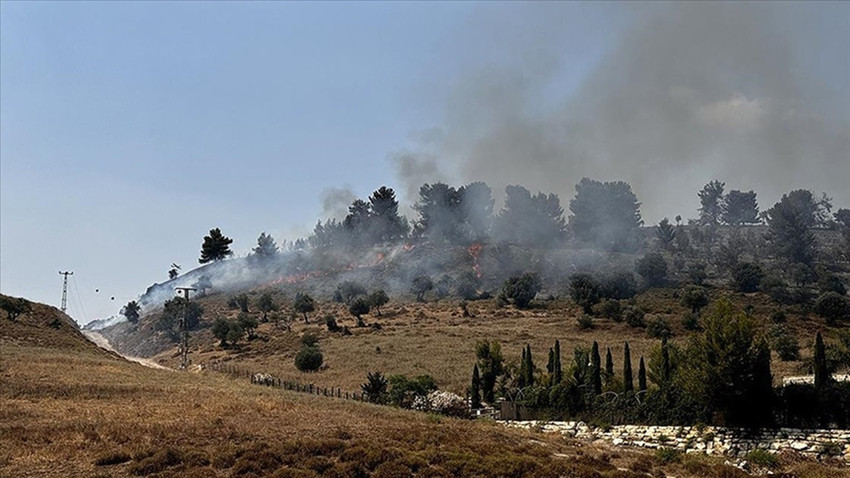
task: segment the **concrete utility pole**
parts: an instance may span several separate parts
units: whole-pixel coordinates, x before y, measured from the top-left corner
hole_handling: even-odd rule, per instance
[[[59,271],[59,274],[64,276],[62,297],[61,302],[61,306],[60,310],[65,314],[67,307],[67,296],[68,276],[74,274],[73,271]]]
[[[182,292],[186,300],[184,304],[184,312],[183,317],[180,323],[181,335],[181,340],[179,349],[180,359],[180,369],[186,371],[189,365],[188,352],[188,310],[190,295],[190,291],[195,291],[195,288],[185,287],[178,287],[174,289],[180,293]]]

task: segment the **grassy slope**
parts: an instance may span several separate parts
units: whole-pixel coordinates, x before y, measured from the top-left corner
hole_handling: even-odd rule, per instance
[[[571,360],[573,347],[588,347],[595,340],[599,342],[603,355],[607,346],[611,348],[616,371],[621,370],[623,341],[629,341],[635,371],[640,356],[646,357],[658,341],[648,336],[645,330],[604,319],[594,319],[595,327],[589,330],[581,330],[576,322],[581,310],[569,301],[554,301],[541,308],[525,311],[516,310],[512,307],[498,308],[493,300],[471,302],[469,308],[476,318],[462,318],[456,300],[446,299],[426,304],[390,302],[382,317],[365,316],[367,323],[379,322],[383,330],[357,329],[345,308],[339,304],[321,302],[309,325],[300,320],[294,322],[291,333],[270,324],[261,324],[257,340],[243,342],[228,349],[221,348],[208,329],[194,333],[192,359],[196,363],[219,360],[235,363],[251,370],[268,372],[282,378],[357,391],[368,371],[380,371],[386,374],[432,374],[440,387],[463,395],[470,380],[476,342],[485,339],[500,341],[505,359],[518,362],[521,349],[527,343],[532,345],[536,366],[544,370],[548,351],[556,339],[560,340],[564,367]],[[687,311],[673,296],[674,289],[655,289],[638,296],[638,304],[647,311],[647,322],[657,317],[664,317],[674,330],[674,341],[683,342],[689,333],[682,326],[681,319]],[[299,338],[305,331],[320,337],[320,345],[325,357],[326,368],[316,373],[301,373],[294,366],[294,357],[300,345]],[[715,290],[711,292],[712,301],[722,295],[731,298],[737,307],[754,306],[756,320],[765,331],[772,325],[769,318],[778,307],[762,294],[741,294]],[[821,319],[789,309],[786,327],[799,338],[804,359],[811,354],[810,347],[816,330],[827,330]],[[227,296],[214,294],[201,300],[206,309],[205,321],[221,315],[235,317],[238,311],[228,310],[225,304]],[[777,382],[784,376],[801,374],[803,361],[783,362],[773,353],[772,370]],[[347,325],[355,335],[349,336],[329,333],[320,318],[329,313],[335,315],[340,325]],[[155,357],[160,363],[175,367],[177,359],[172,349]]]
[[[605,445],[573,442],[548,434],[506,429],[493,423],[461,421],[366,404],[296,394],[255,386],[216,374],[198,374],[150,369],[124,360],[79,340],[78,332],[70,327],[56,329],[42,327],[60,313],[53,308],[36,309],[30,318],[14,323],[0,318],[0,476],[233,476],[407,476],[414,470],[418,476],[544,476],[629,477],[664,472],[680,476],[739,476],[738,472],[706,458],[689,457],[677,463],[663,465],[650,455],[627,450],[613,450]],[[824,476],[840,476],[817,464],[804,463],[792,466],[803,466]]]

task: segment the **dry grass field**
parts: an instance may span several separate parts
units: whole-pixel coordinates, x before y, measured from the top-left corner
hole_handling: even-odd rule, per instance
[[[12,322],[0,318],[0,477],[46,476],[85,477],[156,476],[160,477],[289,476],[503,476],[636,477],[657,476],[744,477],[743,472],[706,457],[685,456],[668,462],[652,453],[612,448],[605,444],[571,441],[554,435],[503,428],[494,422],[471,422],[355,402],[301,394],[257,386],[216,373],[186,373],[148,368],[127,361],[88,344],[71,326],[43,327],[61,313],[45,306]],[[784,461],[788,476],[839,477],[842,470],[791,458]]]
[[[519,362],[522,347],[530,343],[537,367],[545,368],[548,350],[558,339],[561,344],[563,366],[567,367],[574,347],[589,347],[594,340],[599,342],[603,355],[607,346],[611,348],[616,371],[622,369],[624,341],[629,341],[634,368],[641,356],[646,357],[660,341],[648,335],[646,329],[632,327],[624,323],[596,317],[593,329],[582,329],[576,324],[582,310],[568,300],[548,301],[530,310],[519,310],[513,307],[497,307],[495,299],[470,302],[469,309],[475,317],[463,318],[457,299],[444,299],[436,302],[418,303],[414,301],[392,302],[385,307],[382,316],[363,316],[367,324],[379,323],[382,329],[358,328],[344,305],[331,302],[320,302],[308,325],[297,319],[289,331],[269,323],[261,324],[255,340],[240,342],[237,346],[222,348],[207,328],[192,335],[192,363],[216,361],[235,364],[250,370],[270,373],[279,378],[354,391],[364,382],[367,372],[380,371],[386,375],[403,374],[410,376],[429,374],[434,377],[439,387],[463,395],[468,387],[475,358],[475,344],[483,339],[500,341],[506,362]],[[637,297],[637,304],[647,312],[647,322],[661,316],[672,328],[674,342],[684,343],[690,333],[682,325],[682,318],[687,311],[674,296],[675,289],[654,289]],[[804,373],[803,360],[809,356],[815,330],[828,330],[819,318],[789,311],[786,327],[797,336],[801,346],[802,361],[782,362],[774,352],[772,363],[774,378],[778,383],[782,376]],[[731,298],[740,310],[752,305],[756,319],[766,331],[771,326],[770,315],[778,309],[764,294],[739,294],[726,291],[712,291],[712,300],[722,295]],[[315,334],[324,355],[325,367],[316,373],[301,373],[294,367],[294,358],[300,346],[300,336],[305,333]],[[213,294],[201,300],[206,310],[204,321],[220,316],[236,317],[237,311],[226,308],[227,295]],[[347,325],[354,335],[346,336],[328,332],[322,317],[328,314],[335,316],[340,326]],[[153,357],[159,363],[172,367],[177,365],[176,348]]]

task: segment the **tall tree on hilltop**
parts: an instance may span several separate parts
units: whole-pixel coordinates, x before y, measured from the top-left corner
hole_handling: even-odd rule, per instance
[[[570,202],[569,208],[571,213],[569,220],[570,228],[576,238],[605,250],[618,251],[633,251],[640,245],[639,228],[644,224],[639,210],[640,205],[629,184],[621,181],[609,182],[601,182],[584,177],[575,187],[576,195]]]
[[[525,187],[510,184],[506,189],[505,205],[496,220],[496,235],[501,239],[515,243],[539,246],[550,246],[564,240],[566,236],[566,225],[559,197],[555,194],[545,194],[541,192],[533,196]]]
[[[137,324],[140,317],[140,307],[136,301],[129,301],[125,306],[122,311],[122,313],[128,321],[132,324]]]
[[[485,182],[473,182],[459,189],[460,197],[459,211],[461,220],[459,235],[466,241],[480,241],[488,238],[492,228],[494,199],[490,188]]]
[[[257,240],[258,246],[252,249],[256,257],[262,259],[269,259],[274,257],[279,253],[279,249],[275,241],[272,236],[262,232]]]
[[[421,215],[415,227],[416,233],[436,240],[453,241],[457,239],[461,216],[460,207],[462,196],[458,190],[442,182],[431,184],[424,184],[419,191],[419,199],[413,207]]]
[[[783,196],[773,207],[766,211],[768,228],[767,237],[781,256],[793,263],[799,263],[811,266],[814,260],[815,250],[815,238],[811,230],[820,220],[819,207],[814,203],[811,191],[797,190]]]
[[[218,227],[210,230],[209,235],[204,237],[199,262],[202,264],[214,261],[220,261],[233,254],[229,247],[233,240],[223,235]]]
[[[759,209],[757,203],[755,191],[742,192],[738,190],[731,190],[726,196],[723,204],[722,217],[723,222],[729,225],[736,226],[748,224],[757,224],[759,221]]]
[[[668,218],[664,217],[655,228],[656,236],[664,250],[669,250],[672,246],[674,242],[676,234],[676,230],[669,222]]]
[[[409,231],[407,220],[398,214],[398,202],[396,198],[394,190],[383,185],[371,195],[369,199],[371,216],[370,217],[370,227],[373,238],[376,242],[382,242],[395,241],[406,237]]]
[[[707,225],[715,225],[719,224],[723,210],[724,200],[724,190],[725,184],[717,180],[713,180],[705,185],[698,193],[701,205],[699,209],[700,223]]]

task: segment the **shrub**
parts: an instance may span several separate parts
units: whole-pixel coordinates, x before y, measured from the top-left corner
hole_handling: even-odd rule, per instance
[[[786,361],[798,360],[800,347],[796,338],[782,325],[775,325],[771,328],[769,336],[771,348],[779,355],[781,360]]]
[[[318,347],[312,346],[308,347],[303,347],[298,353],[295,358],[295,364],[298,369],[303,372],[312,372],[317,370],[323,365],[323,356]]]
[[[696,263],[689,266],[687,272],[689,278],[693,284],[698,285],[702,285],[707,277],[706,269],[706,265],[702,263]]]
[[[325,321],[328,331],[333,332],[339,332],[340,328],[336,321],[334,316],[330,315],[326,315],[325,317]]]
[[[383,403],[386,395],[388,382],[385,376],[379,372],[369,372],[367,375],[367,382],[361,385],[361,389],[367,400],[373,403]]]
[[[368,302],[370,306],[376,310],[378,316],[381,316],[380,308],[389,302],[389,298],[385,291],[381,289],[379,289],[370,294],[368,298]]]
[[[746,454],[746,460],[758,466],[766,468],[777,468],[780,464],[777,456],[763,449],[756,449]]]
[[[758,290],[763,277],[763,273],[761,267],[756,264],[744,262],[737,265],[733,271],[733,278],[736,289],[740,292],[748,293],[757,291]]]
[[[301,338],[301,343],[303,347],[312,347],[317,346],[318,342],[318,338],[314,335],[309,333],[304,333]]]
[[[844,320],[850,312],[850,305],[847,298],[835,292],[828,292],[821,295],[816,301],[814,309],[816,313],[826,319],[827,323],[831,325],[835,324],[840,320]]]
[[[835,457],[843,455],[843,448],[840,443],[832,442],[828,442],[821,445],[820,453],[827,456],[831,457]]]
[[[365,295],[367,292],[365,288],[359,283],[352,281],[345,281],[338,285],[336,290],[334,293],[334,300],[338,302],[344,302],[349,305],[354,298],[360,295]]]
[[[599,302],[600,296],[600,285],[590,274],[584,273],[578,273],[570,277],[570,293],[574,302],[582,307],[585,314],[591,314],[593,305]]]
[[[466,300],[474,300],[478,298],[478,289],[480,286],[480,281],[473,272],[467,272],[458,279],[456,289],[458,296]]]
[[[656,450],[655,455],[659,462],[666,465],[671,463],[678,462],[681,457],[681,452],[673,448],[665,447],[661,447]]]
[[[667,264],[662,255],[658,253],[648,253],[636,262],[636,272],[644,278],[650,286],[660,285],[666,280],[667,272]]]
[[[624,300],[629,299],[635,296],[637,292],[637,285],[633,274],[628,271],[618,271],[604,278],[600,284],[600,296],[604,298],[620,300]]]
[[[593,321],[591,315],[583,314],[577,318],[577,323],[580,329],[589,329],[593,328]]]
[[[599,304],[598,309],[598,313],[603,317],[608,318],[617,322],[622,321],[622,309],[621,305],[619,301],[614,299],[606,299]]]
[[[650,322],[647,327],[647,332],[650,336],[655,338],[670,337],[672,333],[669,325],[665,319],[661,317],[657,317]]]
[[[633,327],[637,327],[641,328],[646,326],[644,318],[645,318],[645,314],[643,310],[638,307],[633,307],[629,306],[624,311],[624,317],[627,324]]]
[[[541,288],[541,283],[539,277],[535,274],[527,273],[520,276],[514,276],[505,281],[499,297],[508,302],[512,302],[517,308],[527,308]]]
[[[365,326],[361,316],[365,314],[369,313],[370,309],[369,303],[362,298],[357,298],[350,304],[349,309],[349,313],[356,318],[358,327],[361,327]]]
[[[821,293],[834,292],[840,295],[846,295],[847,291],[846,287],[840,278],[836,275],[830,272],[822,272],[818,285]]]
[[[697,312],[708,304],[708,295],[703,287],[694,285],[689,285],[682,289],[680,294],[682,306],[683,305],[690,308],[692,312]]]
[[[775,323],[773,324],[777,324],[784,323],[786,320],[786,315],[782,310],[778,310],[780,311],[773,312],[770,317],[771,322]]]
[[[411,292],[417,295],[417,301],[424,302],[424,294],[434,288],[434,284],[432,280],[429,276],[425,275],[419,275],[413,279],[411,287]]]
[[[694,312],[690,312],[685,314],[685,315],[682,319],[682,324],[685,329],[690,331],[694,331],[699,330],[700,325],[699,324],[699,314]]]

